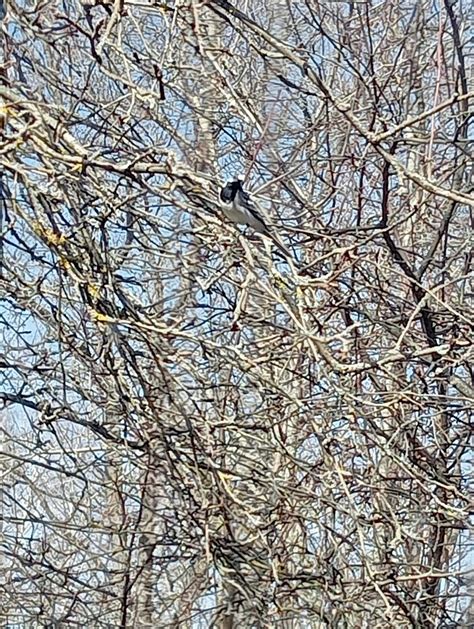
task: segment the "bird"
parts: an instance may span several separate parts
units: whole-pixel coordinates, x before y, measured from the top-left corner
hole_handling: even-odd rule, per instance
[[[222,202],[222,210],[225,216],[234,223],[247,225],[253,228],[256,232],[269,238],[287,258],[292,258],[291,254],[282,243],[280,243],[276,237],[271,231],[258,211],[256,205],[252,200],[250,196],[243,188],[242,181],[238,179],[233,181],[227,182],[220,192],[220,198]]]

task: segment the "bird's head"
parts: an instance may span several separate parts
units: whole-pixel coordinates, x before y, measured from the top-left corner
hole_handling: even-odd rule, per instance
[[[227,202],[232,202],[234,199],[238,191],[242,189],[242,180],[238,179],[227,183],[222,189],[220,193],[220,197],[222,201]]]

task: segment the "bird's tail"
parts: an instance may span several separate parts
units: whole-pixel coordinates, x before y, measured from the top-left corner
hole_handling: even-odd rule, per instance
[[[277,237],[273,234],[268,232],[266,235],[268,236],[273,243],[284,256],[286,259],[290,259],[294,264],[296,262],[295,261],[294,257],[291,252],[287,249],[285,245],[279,241]]]

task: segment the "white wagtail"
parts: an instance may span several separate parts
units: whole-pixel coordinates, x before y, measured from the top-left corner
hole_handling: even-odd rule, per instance
[[[292,256],[288,250],[275,236],[270,230],[259,213],[255,204],[248,193],[244,191],[241,180],[236,180],[229,182],[221,189],[220,196],[223,212],[228,219],[236,223],[250,226],[257,232],[269,238],[287,258]]]

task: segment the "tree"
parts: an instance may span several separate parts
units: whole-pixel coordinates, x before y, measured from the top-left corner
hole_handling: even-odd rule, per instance
[[[9,0],[2,23],[1,117],[2,294],[3,389],[2,614],[6,626],[174,627],[446,627],[469,623],[468,560],[470,410],[473,402],[470,226],[473,206],[469,128],[468,46],[461,3],[395,2],[197,2],[24,2]],[[218,201],[219,185],[241,173],[295,261],[283,261],[270,242],[223,220]]]

